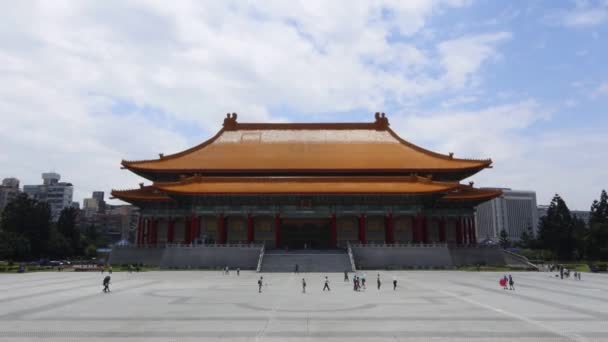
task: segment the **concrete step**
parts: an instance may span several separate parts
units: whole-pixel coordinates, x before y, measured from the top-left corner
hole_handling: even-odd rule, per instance
[[[337,251],[334,253],[313,253],[309,254],[301,253],[271,253],[265,254],[262,263],[261,272],[293,272],[297,264],[300,272],[342,272],[346,270],[351,270],[350,261],[347,252]]]

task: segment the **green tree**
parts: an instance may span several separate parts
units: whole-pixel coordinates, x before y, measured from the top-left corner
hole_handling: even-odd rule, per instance
[[[28,198],[26,194],[21,194],[7,205],[2,213],[1,226],[1,230],[5,233],[11,233],[8,237],[14,245],[13,251],[20,255],[18,258],[23,259],[39,258],[46,255],[47,251],[47,244],[50,236],[51,220],[50,208],[46,202],[41,202]]]
[[[62,234],[58,230],[56,227],[52,227],[48,244],[49,257],[61,259],[69,257],[74,255],[74,251],[69,240]]]
[[[608,223],[608,195],[606,190],[602,190],[599,201],[595,199],[591,206],[590,215],[590,219],[589,223],[592,225],[598,223]]]
[[[526,230],[521,234],[520,239],[518,245],[523,248],[531,248],[533,247],[534,237],[533,231],[531,226],[528,226]]]
[[[560,196],[556,194],[549,205],[546,216],[541,217],[539,224],[539,228],[538,241],[541,248],[549,249],[559,258],[563,260],[568,260],[572,258],[577,244],[575,233],[575,222],[565,202]]]
[[[601,259],[605,260],[608,259],[608,196],[605,190],[602,190],[599,201],[595,199],[591,207],[591,212],[589,224],[589,228],[586,235],[585,243],[586,255],[589,259],[596,260]]]
[[[67,256],[82,255],[83,251],[81,232],[80,231],[76,224],[77,219],[78,215],[78,211],[75,208],[69,207],[63,209],[60,214],[59,218],[56,224],[57,232],[67,241],[69,248]]]
[[[511,242],[509,238],[508,234],[504,228],[500,231],[499,240],[499,244],[500,244],[502,248],[507,248],[511,246]]]

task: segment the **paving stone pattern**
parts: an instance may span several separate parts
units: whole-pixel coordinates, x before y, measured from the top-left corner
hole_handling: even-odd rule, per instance
[[[366,271],[368,289],[354,293],[351,283],[344,283],[342,273],[264,273],[263,293],[258,293],[257,282],[260,274],[244,270],[238,278],[233,270],[228,276],[219,271],[164,271],[139,273],[113,273],[110,294],[101,293],[103,275],[96,273],[50,273],[0,274],[0,341],[377,341],[608,341],[608,275],[584,274],[582,281],[557,279],[551,273],[512,273],[516,282],[516,291],[506,291],[498,287],[499,273],[486,273],[443,271],[380,271],[383,287],[378,291],[376,287],[376,271]],[[329,275],[331,292],[322,292],[324,275]],[[301,277],[307,280],[307,294],[301,291]],[[392,290],[392,278],[398,279],[397,291]]]

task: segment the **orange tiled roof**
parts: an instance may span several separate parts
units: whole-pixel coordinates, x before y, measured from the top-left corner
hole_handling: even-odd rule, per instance
[[[414,176],[403,176],[401,177],[273,177],[193,177],[176,182],[155,183],[154,187],[169,194],[198,195],[221,194],[428,194],[449,191],[458,187],[459,183],[445,182],[436,182],[426,178]]]
[[[499,189],[479,189],[475,188],[471,185],[461,185],[457,189],[443,197],[442,200],[454,201],[479,200],[490,200],[494,198],[499,197],[503,192]]]
[[[172,199],[152,186],[142,186],[138,189],[120,190],[111,190],[111,196],[128,202],[135,201],[167,201]]]
[[[239,171],[360,171],[409,171],[413,172],[479,170],[491,165],[491,160],[460,159],[426,150],[402,139],[389,128],[388,119],[377,113],[375,123],[320,123],[316,124],[236,123],[236,113],[225,119],[223,128],[215,136],[199,145],[175,154],[165,156],[161,155],[159,159],[138,161],[122,161],[123,166],[134,171],[170,172]]]

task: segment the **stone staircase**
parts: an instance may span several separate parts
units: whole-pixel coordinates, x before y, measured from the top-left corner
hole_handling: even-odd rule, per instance
[[[299,268],[299,272],[343,272],[346,270],[351,271],[352,267],[349,256],[345,250],[304,250],[300,251],[287,252],[281,251],[266,251],[261,267],[261,272],[294,272],[296,263]]]

